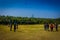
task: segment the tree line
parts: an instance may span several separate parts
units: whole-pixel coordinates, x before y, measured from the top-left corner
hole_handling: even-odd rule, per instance
[[[13,24],[14,24],[14,20],[16,20],[18,24],[38,24],[51,23],[56,23],[60,24],[60,18],[53,19],[51,18],[37,18],[29,17],[31,18],[27,17],[20,17],[8,16],[0,16],[0,24],[9,24],[9,22],[11,19]]]

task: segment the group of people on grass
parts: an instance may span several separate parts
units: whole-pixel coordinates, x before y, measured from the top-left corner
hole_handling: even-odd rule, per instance
[[[57,32],[58,30],[58,24],[56,22],[55,24],[51,23],[52,24],[45,23],[44,26],[44,30],[48,31],[47,30],[49,31],[49,27],[52,32],[54,27],[56,30]],[[17,28],[18,30],[18,24],[16,20],[14,20],[14,31],[15,33]],[[9,23],[10,27],[10,31],[12,31],[12,21],[11,19]]]
[[[16,20],[14,20],[14,31],[15,33],[17,28],[18,30],[18,24]],[[12,24],[13,26],[12,21],[11,19],[9,23],[10,27],[10,31],[12,31]]]
[[[51,23],[52,24],[45,23],[44,26],[44,30],[48,30],[48,32],[50,27],[50,31],[53,31],[54,27],[57,32],[58,30],[58,24],[56,22],[55,24]]]

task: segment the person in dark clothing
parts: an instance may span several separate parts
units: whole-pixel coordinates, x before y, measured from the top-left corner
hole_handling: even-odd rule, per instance
[[[55,23],[55,28],[57,32],[58,30],[58,25],[59,24]]]
[[[10,20],[10,31],[12,31],[12,20]]]
[[[14,31],[15,33],[17,28],[18,30],[18,23],[16,19],[14,22]]]
[[[16,21],[14,21],[14,32],[16,32]]]
[[[44,30],[46,30],[46,22],[44,25]]]
[[[46,28],[49,32],[49,24],[47,22],[46,27]]]
[[[17,25],[17,30],[18,28],[18,23]]]
[[[16,22],[17,30],[18,28],[18,22]]]
[[[44,30],[49,30],[49,25],[50,24],[46,23],[44,25]]]

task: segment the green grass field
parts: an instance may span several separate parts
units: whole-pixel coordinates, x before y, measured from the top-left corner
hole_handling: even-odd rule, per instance
[[[12,31],[9,30],[10,26],[9,28],[8,25],[0,25],[0,40],[60,40],[60,27],[58,32],[55,31],[55,28],[53,32],[49,31],[44,31],[43,25],[19,25],[17,31],[15,33],[12,29]]]

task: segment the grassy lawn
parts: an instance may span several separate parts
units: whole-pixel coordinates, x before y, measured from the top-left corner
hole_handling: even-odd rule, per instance
[[[53,32],[49,31],[44,31],[43,25],[19,25],[17,31],[15,33],[12,29],[12,31],[9,30],[10,26],[9,28],[8,25],[0,25],[0,40],[60,40],[60,27],[58,32],[55,31],[55,28]]]

